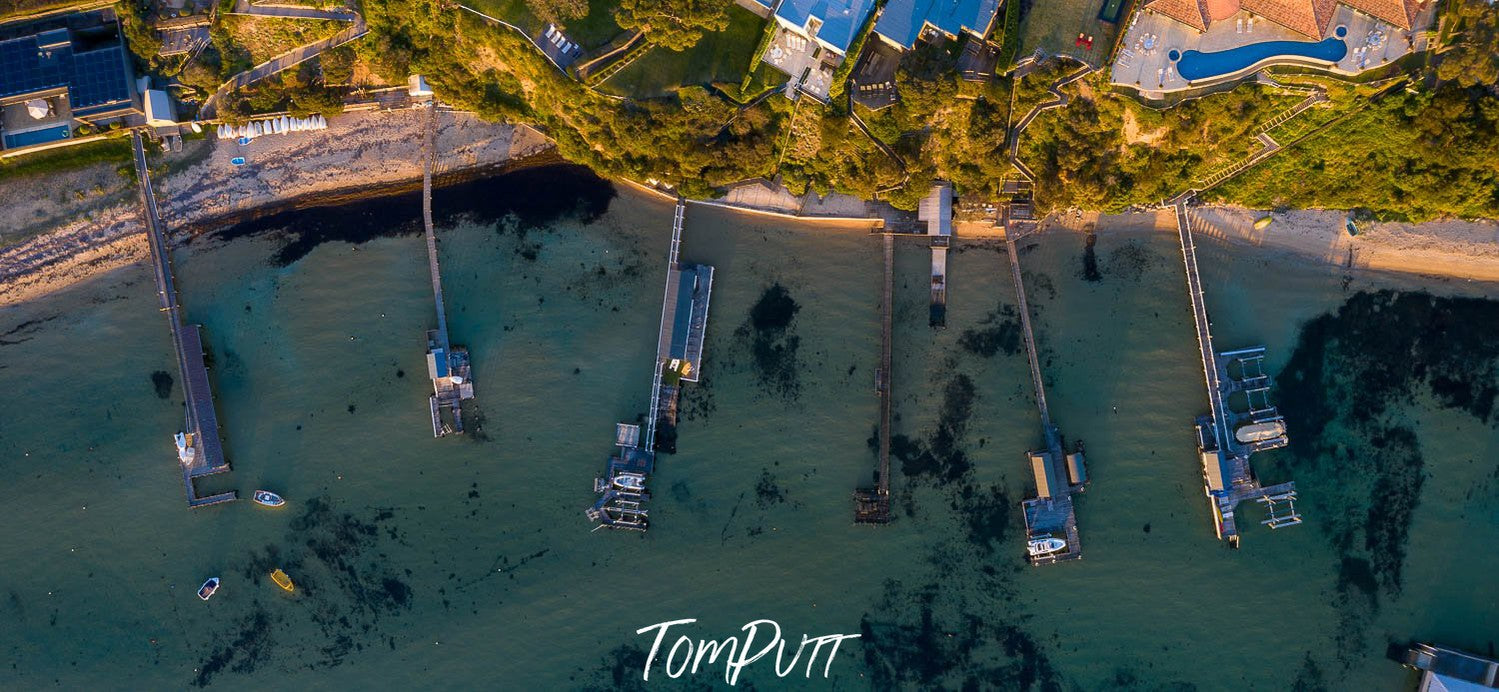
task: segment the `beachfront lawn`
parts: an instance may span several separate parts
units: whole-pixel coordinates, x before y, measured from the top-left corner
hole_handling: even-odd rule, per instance
[[[71,170],[99,163],[131,164],[132,151],[129,139],[124,137],[112,137],[106,139],[31,153],[0,160],[0,181]]]
[[[556,23],[566,34],[567,38],[580,44],[588,52],[605,45],[623,32],[614,19],[614,11],[617,3],[612,0],[589,0],[589,12],[583,18]],[[514,25],[533,36],[542,35],[550,22],[538,18],[524,0],[461,0],[465,4],[478,11]]]
[[[729,25],[723,31],[707,34],[693,47],[680,52],[657,46],[599,86],[602,91],[618,95],[645,98],[669,95],[681,86],[702,85],[719,82],[732,84],[737,88],[747,73],[752,56],[765,30],[765,20],[734,4],[729,10]]]
[[[1027,2],[1021,22],[1019,44],[1015,57],[1019,59],[1032,54],[1039,49],[1046,56],[1068,56],[1098,67],[1107,57],[1119,28],[1119,24],[1101,21],[1098,16],[1107,0],[1006,0],[1010,2]],[[1092,49],[1076,45],[1079,33],[1093,36]]]

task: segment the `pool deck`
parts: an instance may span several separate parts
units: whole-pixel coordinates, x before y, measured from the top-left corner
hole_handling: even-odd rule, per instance
[[[1342,4],[1337,6],[1329,26],[1329,37],[1333,27],[1346,26],[1349,51],[1342,60],[1332,64],[1305,58],[1280,61],[1265,61],[1236,72],[1189,82],[1176,73],[1174,63],[1169,57],[1171,51],[1219,52],[1254,43],[1270,41],[1313,42],[1310,38],[1262,18],[1253,18],[1247,10],[1213,24],[1204,33],[1170,18],[1142,8],[1131,17],[1110,74],[1111,83],[1137,88],[1145,98],[1159,98],[1168,93],[1207,86],[1247,76],[1269,64],[1291,64],[1320,67],[1333,73],[1351,76],[1392,62],[1412,52],[1426,50],[1428,42],[1424,32],[1435,22],[1435,2],[1418,14],[1413,31],[1403,31]],[[1373,31],[1383,31],[1384,39],[1380,44],[1362,51]]]

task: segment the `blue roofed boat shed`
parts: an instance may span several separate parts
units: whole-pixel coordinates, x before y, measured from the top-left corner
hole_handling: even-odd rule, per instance
[[[914,48],[924,29],[928,28],[954,38],[965,31],[980,37],[989,33],[1002,0],[890,0],[873,29],[883,39],[895,46],[908,50]]]

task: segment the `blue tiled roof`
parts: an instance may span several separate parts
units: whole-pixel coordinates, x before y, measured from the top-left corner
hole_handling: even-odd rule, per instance
[[[906,48],[914,47],[924,24],[929,24],[951,35],[958,35],[964,30],[983,31],[990,27],[1001,0],[890,0],[873,29],[882,36]]]
[[[816,17],[822,24],[816,35],[818,39],[842,52],[846,52],[874,5],[874,0],[783,0],[775,12],[777,16],[798,27],[805,27],[809,18]]]
[[[126,74],[122,46],[115,45],[75,55],[71,43],[43,51],[35,35],[0,42],[0,98],[66,86],[70,88],[69,100],[75,112],[97,106],[121,102],[130,99],[129,80]]]

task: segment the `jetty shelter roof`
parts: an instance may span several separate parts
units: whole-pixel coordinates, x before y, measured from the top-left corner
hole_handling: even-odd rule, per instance
[[[913,49],[924,28],[929,26],[951,37],[955,37],[965,30],[980,35],[987,33],[993,22],[999,6],[999,0],[890,0],[875,25],[874,31],[889,42],[907,49]]]

